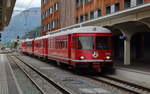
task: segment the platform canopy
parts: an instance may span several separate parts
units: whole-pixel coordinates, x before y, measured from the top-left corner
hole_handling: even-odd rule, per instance
[[[0,31],[2,31],[4,27],[8,25],[10,21],[10,19],[12,15],[13,10],[16,0],[0,0]]]

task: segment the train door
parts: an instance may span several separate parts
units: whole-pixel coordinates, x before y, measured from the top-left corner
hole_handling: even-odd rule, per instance
[[[71,36],[71,59],[74,60],[76,59],[76,53],[77,41],[77,37],[75,36]],[[71,64],[74,65],[74,63]]]
[[[44,43],[43,41],[44,45],[43,43],[44,47],[43,50],[44,48],[44,50],[43,54],[45,59],[48,53],[48,39],[44,39]]]
[[[34,55],[34,40],[32,40],[32,55]]]

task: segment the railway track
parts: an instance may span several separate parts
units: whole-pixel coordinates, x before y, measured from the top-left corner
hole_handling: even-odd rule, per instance
[[[72,94],[72,93],[64,88],[62,88],[64,87],[60,85],[56,82],[51,79],[41,72],[32,66],[23,61],[18,57],[13,55],[12,57],[11,55],[9,59],[13,61],[15,64],[16,62],[16,64],[26,75],[35,85],[39,90],[42,94],[49,94],[45,91],[47,90],[42,89],[41,86],[40,86],[36,83],[37,82],[33,80],[35,79],[32,79],[31,74],[28,73],[26,70],[30,70],[30,73],[32,72],[31,71],[34,71],[32,73],[34,73],[32,75],[36,75],[36,77],[41,78],[41,81],[43,81],[47,82],[57,89],[60,93],[61,91],[61,94]],[[17,62],[13,59],[17,59],[19,61],[21,62]],[[21,63],[22,63],[22,65],[18,64]]]
[[[112,87],[117,88],[120,90],[121,90],[129,92],[128,94],[150,94],[150,89],[145,87],[140,86],[133,83],[130,83],[126,81],[121,80],[111,77],[110,77],[103,75],[98,77],[94,76],[89,76],[91,75],[87,76],[84,76],[84,77],[92,80],[98,82],[106,84]],[[22,61],[19,57],[15,57],[18,59],[26,64],[24,61]],[[63,93],[66,94],[72,94],[70,93]],[[29,66],[30,68],[30,65],[26,65]],[[63,71],[65,71],[64,69]]]
[[[89,76],[85,76],[95,81],[101,82],[102,83],[107,84],[113,87],[117,87],[116,88],[130,92],[133,94],[150,94],[150,89],[148,88],[133,84],[134,83],[131,83],[117,79],[116,79],[112,77],[105,76],[97,77]]]

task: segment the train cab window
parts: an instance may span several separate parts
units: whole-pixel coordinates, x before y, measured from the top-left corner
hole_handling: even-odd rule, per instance
[[[94,49],[94,37],[90,36],[81,36],[83,37],[78,37],[78,49]]]
[[[96,49],[106,50],[110,49],[110,44],[109,46],[110,38],[108,37],[97,36],[96,39]]]

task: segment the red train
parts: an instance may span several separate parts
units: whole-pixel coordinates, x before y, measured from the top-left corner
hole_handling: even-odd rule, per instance
[[[58,63],[64,63],[73,67],[88,68],[94,69],[95,70],[99,72],[103,69],[107,67],[112,67],[113,63],[112,60],[112,44],[111,39],[112,35],[111,31],[105,28],[96,26],[86,26],[88,27],[83,27],[71,29],[72,30],[63,31],[56,33],[54,33],[44,36],[33,39],[28,39],[22,42],[22,49],[21,51],[28,54],[37,56],[41,58],[47,59],[54,60]]]

